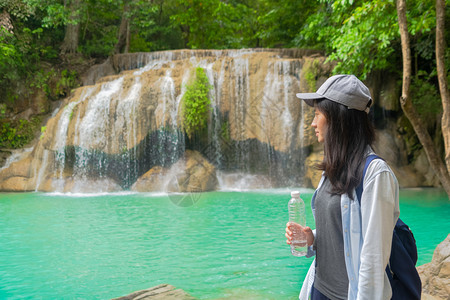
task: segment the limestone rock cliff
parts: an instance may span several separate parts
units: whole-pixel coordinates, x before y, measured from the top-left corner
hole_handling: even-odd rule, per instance
[[[1,190],[8,191],[69,191],[81,188],[86,180],[98,180],[109,183],[107,190],[128,188],[141,176],[156,167],[167,169],[177,162],[186,150],[193,149],[199,151],[222,170],[249,173],[273,172],[272,179],[282,182],[291,177],[293,182],[299,182],[303,174],[301,168],[308,146],[316,141],[310,126],[312,109],[294,96],[296,92],[309,91],[308,87],[303,85],[305,75],[302,66],[316,60],[318,69],[327,69],[324,57],[308,56],[308,52],[284,49],[196,51],[183,50],[115,56],[94,70],[94,74],[85,78],[86,85],[75,90],[46,124],[46,129],[33,151],[26,159],[0,171]],[[191,141],[186,141],[182,131],[182,100],[187,84],[199,65],[205,70],[211,85],[210,95],[211,105],[207,136],[203,137],[199,146]],[[287,159],[295,161],[295,174],[285,167]],[[215,185],[208,183],[208,187],[198,187],[203,190]]]

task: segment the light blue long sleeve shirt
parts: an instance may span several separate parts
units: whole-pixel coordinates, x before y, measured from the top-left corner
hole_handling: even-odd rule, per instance
[[[376,158],[369,164],[364,178],[363,187],[364,187],[360,205],[354,190],[352,201],[346,193],[341,196],[341,209],[344,245],[345,261],[349,281],[348,294],[348,300],[377,299],[390,299],[392,295],[391,287],[385,269],[389,260],[394,226],[399,216],[399,191],[397,179],[385,161]],[[315,271],[315,262],[314,260],[304,281],[299,297],[300,300],[307,300],[310,294],[311,287],[314,281]],[[312,211],[315,216],[315,197],[318,189],[320,189],[324,180],[323,175],[317,189],[312,198],[311,203]],[[307,257],[315,256],[315,251],[309,247]]]

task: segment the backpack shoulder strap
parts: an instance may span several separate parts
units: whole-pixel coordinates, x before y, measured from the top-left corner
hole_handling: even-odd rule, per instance
[[[398,219],[393,231],[393,235],[390,258],[385,270],[392,288],[392,299],[414,299],[419,300],[421,296],[422,285],[420,277],[415,266],[417,259],[417,249],[414,237],[408,226],[402,221]],[[360,204],[363,190],[363,181],[369,164],[375,159],[383,159],[375,154],[367,156],[361,181],[356,190],[357,197]]]
[[[362,178],[360,183],[356,188],[356,192],[359,203],[361,204],[361,200],[363,189],[363,184],[365,175],[368,167],[371,162],[375,159],[383,159],[375,154],[372,154],[368,156],[367,155],[364,167],[363,172]]]

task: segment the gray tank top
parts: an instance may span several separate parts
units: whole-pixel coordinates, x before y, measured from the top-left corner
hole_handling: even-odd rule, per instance
[[[332,187],[330,182],[326,178],[322,186],[317,192],[315,200],[315,211],[316,233],[315,243],[316,251],[316,271],[314,287],[330,299],[347,299],[348,285],[349,283],[345,263],[343,236],[341,215],[340,202],[340,195],[330,193]]]

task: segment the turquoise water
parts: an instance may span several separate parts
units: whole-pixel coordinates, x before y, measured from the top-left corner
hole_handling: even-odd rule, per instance
[[[288,189],[247,192],[215,192],[199,194],[190,198],[176,198],[161,194],[129,193],[86,195],[27,193],[0,194],[0,299],[107,299],[120,296],[163,283],[168,283],[183,289],[199,299],[296,299],[311,259],[293,257],[285,243],[284,232],[287,216]],[[419,265],[431,261],[433,250],[449,233],[450,223],[450,201],[442,190],[431,189],[401,190],[401,217],[414,231],[419,251]],[[308,207],[313,190],[301,190]],[[312,224],[312,216],[308,215],[308,223]]]

